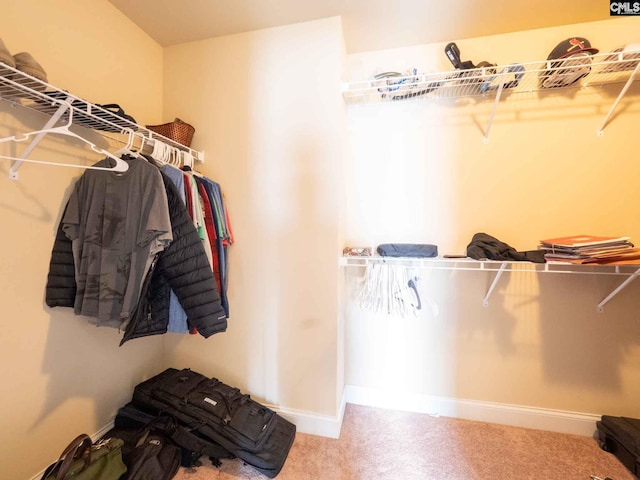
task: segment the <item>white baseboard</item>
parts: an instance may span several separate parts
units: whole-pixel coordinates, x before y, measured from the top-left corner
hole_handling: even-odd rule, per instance
[[[347,403],[383,408],[479,421],[585,436],[593,436],[596,430],[596,421],[600,420],[600,415],[488,402],[414,394],[393,394],[389,392],[372,388],[348,385],[345,389]]]
[[[338,414],[334,416],[320,415],[315,413],[286,408],[270,405],[267,406],[283,417],[296,425],[296,432],[303,433],[332,438],[339,438],[346,404],[346,391],[345,391],[340,402]]]

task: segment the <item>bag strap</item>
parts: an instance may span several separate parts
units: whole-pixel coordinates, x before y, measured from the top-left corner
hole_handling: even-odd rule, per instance
[[[97,106],[104,109],[109,111],[118,115],[120,115],[124,114],[124,111],[122,107],[118,104],[98,104]]]
[[[91,459],[90,450],[93,442],[87,434],[80,434],[68,445],[62,453],[57,463],[62,462],[56,476],[56,480],[64,480],[74,460],[80,458],[84,455],[85,451],[89,450],[89,453],[86,455],[84,465],[81,470],[83,470],[88,467]]]
[[[58,460],[47,467],[44,472],[40,480],[46,480],[56,469],[56,468],[60,466],[61,462],[61,461]]]
[[[89,448],[92,443],[90,437],[85,434],[81,434],[72,441],[63,451],[60,455],[57,461],[52,464],[46,469],[41,478],[41,480],[45,480],[51,475],[56,474],[56,480],[63,480],[70,466],[66,467],[63,475],[61,475],[62,471],[62,467],[66,459],[69,458],[73,461],[74,457],[82,455],[88,446]],[[78,451],[82,446],[82,450]]]
[[[126,120],[135,124],[136,122],[135,118],[125,113],[124,109],[118,104],[98,104],[97,106],[102,108]],[[137,131],[137,127],[133,129]]]

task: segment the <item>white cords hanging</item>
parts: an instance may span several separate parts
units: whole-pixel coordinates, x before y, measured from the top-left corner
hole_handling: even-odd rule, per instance
[[[398,265],[391,265],[383,263],[368,263],[364,275],[360,280],[361,284],[359,296],[359,302],[362,309],[372,311],[381,312],[391,315],[399,315],[403,318],[410,314],[417,315],[417,310],[421,308],[417,288],[409,287],[412,280],[415,287],[417,277],[410,275],[408,267]]]
[[[363,310],[385,313],[389,315],[399,315],[402,319],[411,314],[417,317],[418,311],[422,309],[421,297],[418,290],[419,277],[414,269],[406,266],[372,262],[367,264],[364,275],[359,279],[360,287],[358,298],[360,306]],[[425,296],[426,303],[435,317],[439,314],[438,306],[429,296]]]

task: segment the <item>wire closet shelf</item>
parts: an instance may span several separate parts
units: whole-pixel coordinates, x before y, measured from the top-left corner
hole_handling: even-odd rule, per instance
[[[342,91],[345,99],[350,103],[393,102],[413,99],[418,100],[431,100],[454,99],[468,97],[491,97],[499,93],[522,93],[540,91],[549,91],[561,88],[576,88],[588,86],[596,86],[633,81],[640,65],[640,52],[622,52],[617,52],[575,56],[560,60],[551,60],[484,67],[471,69],[378,78],[343,83]]]
[[[0,99],[40,112],[52,117],[63,107],[70,108],[72,115],[72,124],[102,132],[125,134],[132,131],[150,140],[157,140],[178,150],[189,153],[198,162],[204,162],[204,154],[135,123],[117,114],[40,80],[8,65],[0,63]],[[59,120],[63,122],[68,119],[68,114],[63,114]]]
[[[367,265],[376,264],[402,265],[418,269],[437,270],[450,270],[491,272],[496,273],[483,300],[483,306],[489,306],[489,299],[504,272],[524,273],[528,272],[535,273],[609,275],[621,276],[625,278],[619,285],[597,304],[597,312],[604,312],[604,306],[640,275],[640,264],[620,264],[616,265],[596,264],[589,265],[569,264],[558,262],[535,263],[527,262],[492,260],[477,260],[469,258],[446,258],[442,257],[428,258],[401,258],[375,256],[339,256],[339,267],[367,267]]]

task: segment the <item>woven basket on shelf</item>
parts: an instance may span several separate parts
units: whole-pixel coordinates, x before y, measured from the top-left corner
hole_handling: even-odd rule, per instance
[[[177,142],[189,148],[195,131],[194,127],[178,118],[175,118],[175,121],[159,125],[147,125],[146,128]]]

